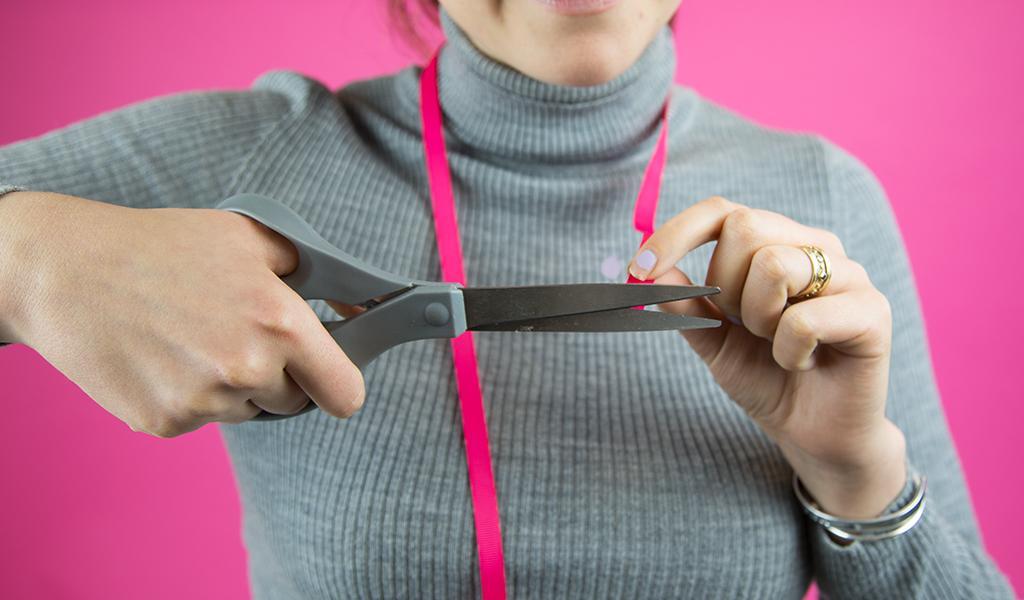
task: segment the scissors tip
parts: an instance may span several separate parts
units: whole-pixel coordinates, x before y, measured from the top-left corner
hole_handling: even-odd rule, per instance
[[[721,292],[720,288],[716,286],[682,286],[692,289],[696,292],[696,295],[704,296],[717,294]]]

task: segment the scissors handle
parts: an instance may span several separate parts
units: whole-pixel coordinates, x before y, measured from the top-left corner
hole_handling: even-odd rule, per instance
[[[297,269],[281,279],[305,299],[336,300],[351,304],[361,304],[377,297],[389,297],[364,312],[345,320],[324,322],[324,326],[354,364],[361,370],[380,354],[397,345],[413,340],[458,337],[467,329],[462,290],[458,285],[405,279],[372,266],[332,245],[315,231],[303,218],[286,206],[267,197],[246,193],[230,197],[218,204],[217,208],[239,213],[256,220],[286,238],[296,247],[299,257]],[[283,415],[261,412],[253,419],[262,420],[276,420],[307,412],[317,406],[310,401],[303,410],[293,415]]]
[[[393,347],[407,342],[424,339],[455,338],[467,330],[462,291],[456,284],[434,284],[430,286],[416,286],[395,299],[381,304],[356,316],[340,321],[324,322],[324,326],[343,349],[350,360],[361,370],[378,356]]]
[[[380,305],[348,319],[323,323],[333,338],[342,348],[350,360],[361,370],[378,356],[396,345],[420,339],[447,338],[459,337],[466,329],[462,292],[458,286],[451,284],[446,286],[415,287],[402,294],[401,298]],[[274,414],[264,411],[255,416],[255,420],[277,420],[305,413],[317,407],[311,400],[300,412],[289,415]]]
[[[305,299],[329,299],[351,304],[360,304],[372,298],[392,293],[419,282],[397,276],[372,266],[332,245],[319,234],[299,215],[284,204],[258,194],[244,193],[229,198],[218,204],[217,208],[242,214],[259,222],[286,238],[296,247],[299,257],[297,269],[281,279]]]

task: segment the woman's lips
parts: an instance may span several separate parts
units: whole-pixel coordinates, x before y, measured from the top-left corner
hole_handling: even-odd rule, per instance
[[[535,0],[539,3],[550,9],[562,14],[575,15],[594,14],[609,9],[620,2],[620,0]]]

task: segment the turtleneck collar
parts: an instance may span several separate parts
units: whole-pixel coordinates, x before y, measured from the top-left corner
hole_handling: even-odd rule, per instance
[[[676,62],[674,39],[668,25],[661,29],[635,62],[616,78],[594,86],[559,85],[540,81],[499,62],[482,53],[442,8],[440,12],[441,25],[447,40],[438,59],[439,90],[449,146],[460,144],[470,147],[475,154],[501,160],[565,165],[619,159],[649,150],[660,124],[660,111],[673,84]]]

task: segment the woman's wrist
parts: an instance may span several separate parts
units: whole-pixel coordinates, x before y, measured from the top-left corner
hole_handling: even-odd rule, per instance
[[[46,211],[51,205],[54,194],[40,192],[16,191],[5,194],[0,201],[0,342],[25,343],[24,333],[28,318],[29,300],[34,294],[33,288],[40,261],[47,252],[39,246],[39,238],[48,219],[33,217],[33,211]]]
[[[785,452],[801,482],[823,511],[841,518],[854,519],[865,519],[880,516],[906,487],[908,477],[905,436],[891,421],[886,419],[872,436],[865,441],[861,452],[837,465],[809,459],[799,453]]]

